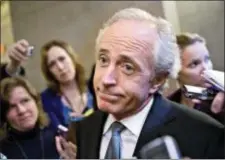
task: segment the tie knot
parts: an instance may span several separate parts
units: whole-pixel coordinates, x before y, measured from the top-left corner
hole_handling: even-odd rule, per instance
[[[123,131],[121,130],[125,129],[125,127],[122,123],[115,121],[117,122],[115,122],[111,125],[112,129],[112,133],[114,134],[118,134],[119,133]]]

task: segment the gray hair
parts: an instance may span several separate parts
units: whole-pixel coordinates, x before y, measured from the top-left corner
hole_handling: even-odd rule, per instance
[[[159,17],[155,17],[149,13],[143,10],[136,8],[127,8],[117,12],[105,23],[104,24],[102,29],[100,29],[98,36],[96,40],[96,51],[102,36],[107,28],[116,22],[120,20],[132,20],[143,21],[147,21],[156,26],[156,27],[158,34],[158,42],[155,46],[153,51],[155,66],[155,74],[163,72],[165,73],[169,73],[169,77],[174,78],[176,78],[181,67],[179,52],[178,46],[177,46],[175,33],[173,33],[172,26],[169,22]]]

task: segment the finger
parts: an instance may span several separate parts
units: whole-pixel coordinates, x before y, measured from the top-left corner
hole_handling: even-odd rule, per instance
[[[77,146],[71,142],[68,142],[68,145],[72,150],[77,151]]]
[[[14,60],[20,62],[21,61],[20,57],[18,57],[16,53],[12,52],[9,54],[9,58],[12,60]]]
[[[56,144],[56,148],[59,154],[61,159],[69,159],[69,157],[65,151],[64,150],[62,146],[61,139],[61,137],[57,136],[55,138]]]
[[[57,136],[55,138],[56,148],[58,152],[61,156],[64,154],[63,149],[61,145],[60,138],[61,137]]]
[[[21,55],[16,52],[11,52],[11,54],[9,56],[11,60],[14,60],[20,62],[24,61],[28,58],[25,57],[22,57]]]
[[[214,99],[211,106],[211,111],[214,113],[218,113],[222,111],[224,106],[224,93],[223,92],[219,92]]]
[[[66,138],[60,137],[60,141],[62,146],[62,149],[63,147],[65,151],[66,150],[69,148],[69,144],[68,143],[65,139]]]
[[[70,158],[71,158],[75,159],[76,157],[77,149],[76,144],[75,146],[72,142],[68,142],[68,147],[70,147],[69,152]]]
[[[18,59],[17,60],[21,61],[25,61],[29,58],[23,55],[17,51],[12,51],[10,56],[13,60],[14,57]]]
[[[200,104],[201,102],[201,100],[197,99],[192,99],[192,102],[196,104]]]
[[[70,159],[70,158],[67,154],[63,152],[63,153],[60,154],[60,159]]]
[[[208,83],[204,83],[204,87],[208,88],[212,87],[212,84]]]
[[[26,54],[28,47],[26,47],[20,44],[18,44],[13,48],[17,51],[18,51],[19,54],[26,55]]]
[[[19,40],[18,43],[22,45],[22,46],[26,48],[29,47],[29,44],[27,40],[23,39]]]
[[[61,151],[61,156],[65,159],[74,159],[76,156],[76,150],[73,149],[75,149],[73,145],[69,144],[63,137],[60,137],[60,141],[62,146],[62,148],[64,148],[62,153]]]

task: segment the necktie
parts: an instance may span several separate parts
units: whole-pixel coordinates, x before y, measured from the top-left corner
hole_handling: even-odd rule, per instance
[[[114,122],[111,127],[112,129],[112,136],[108,146],[108,148],[106,152],[105,159],[120,159],[121,157],[121,139],[120,134],[123,129],[125,129],[125,126],[123,125],[119,122]]]

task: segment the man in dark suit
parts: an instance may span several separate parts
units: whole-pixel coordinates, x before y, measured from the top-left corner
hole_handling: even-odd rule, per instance
[[[133,8],[128,8],[118,12],[110,19],[106,23],[100,32],[96,42],[96,64],[94,80],[94,88],[96,93],[97,103],[99,110],[89,117],[73,125],[76,131],[77,158],[86,159],[91,159],[106,158],[113,159],[139,157],[139,151],[144,145],[154,139],[165,135],[169,135],[175,138],[180,149],[182,156],[192,158],[224,158],[224,126],[204,114],[172,102],[163,98],[159,91],[169,76],[175,76],[180,67],[179,54],[176,44],[175,37],[169,23],[161,18],[157,18],[142,10]]]

